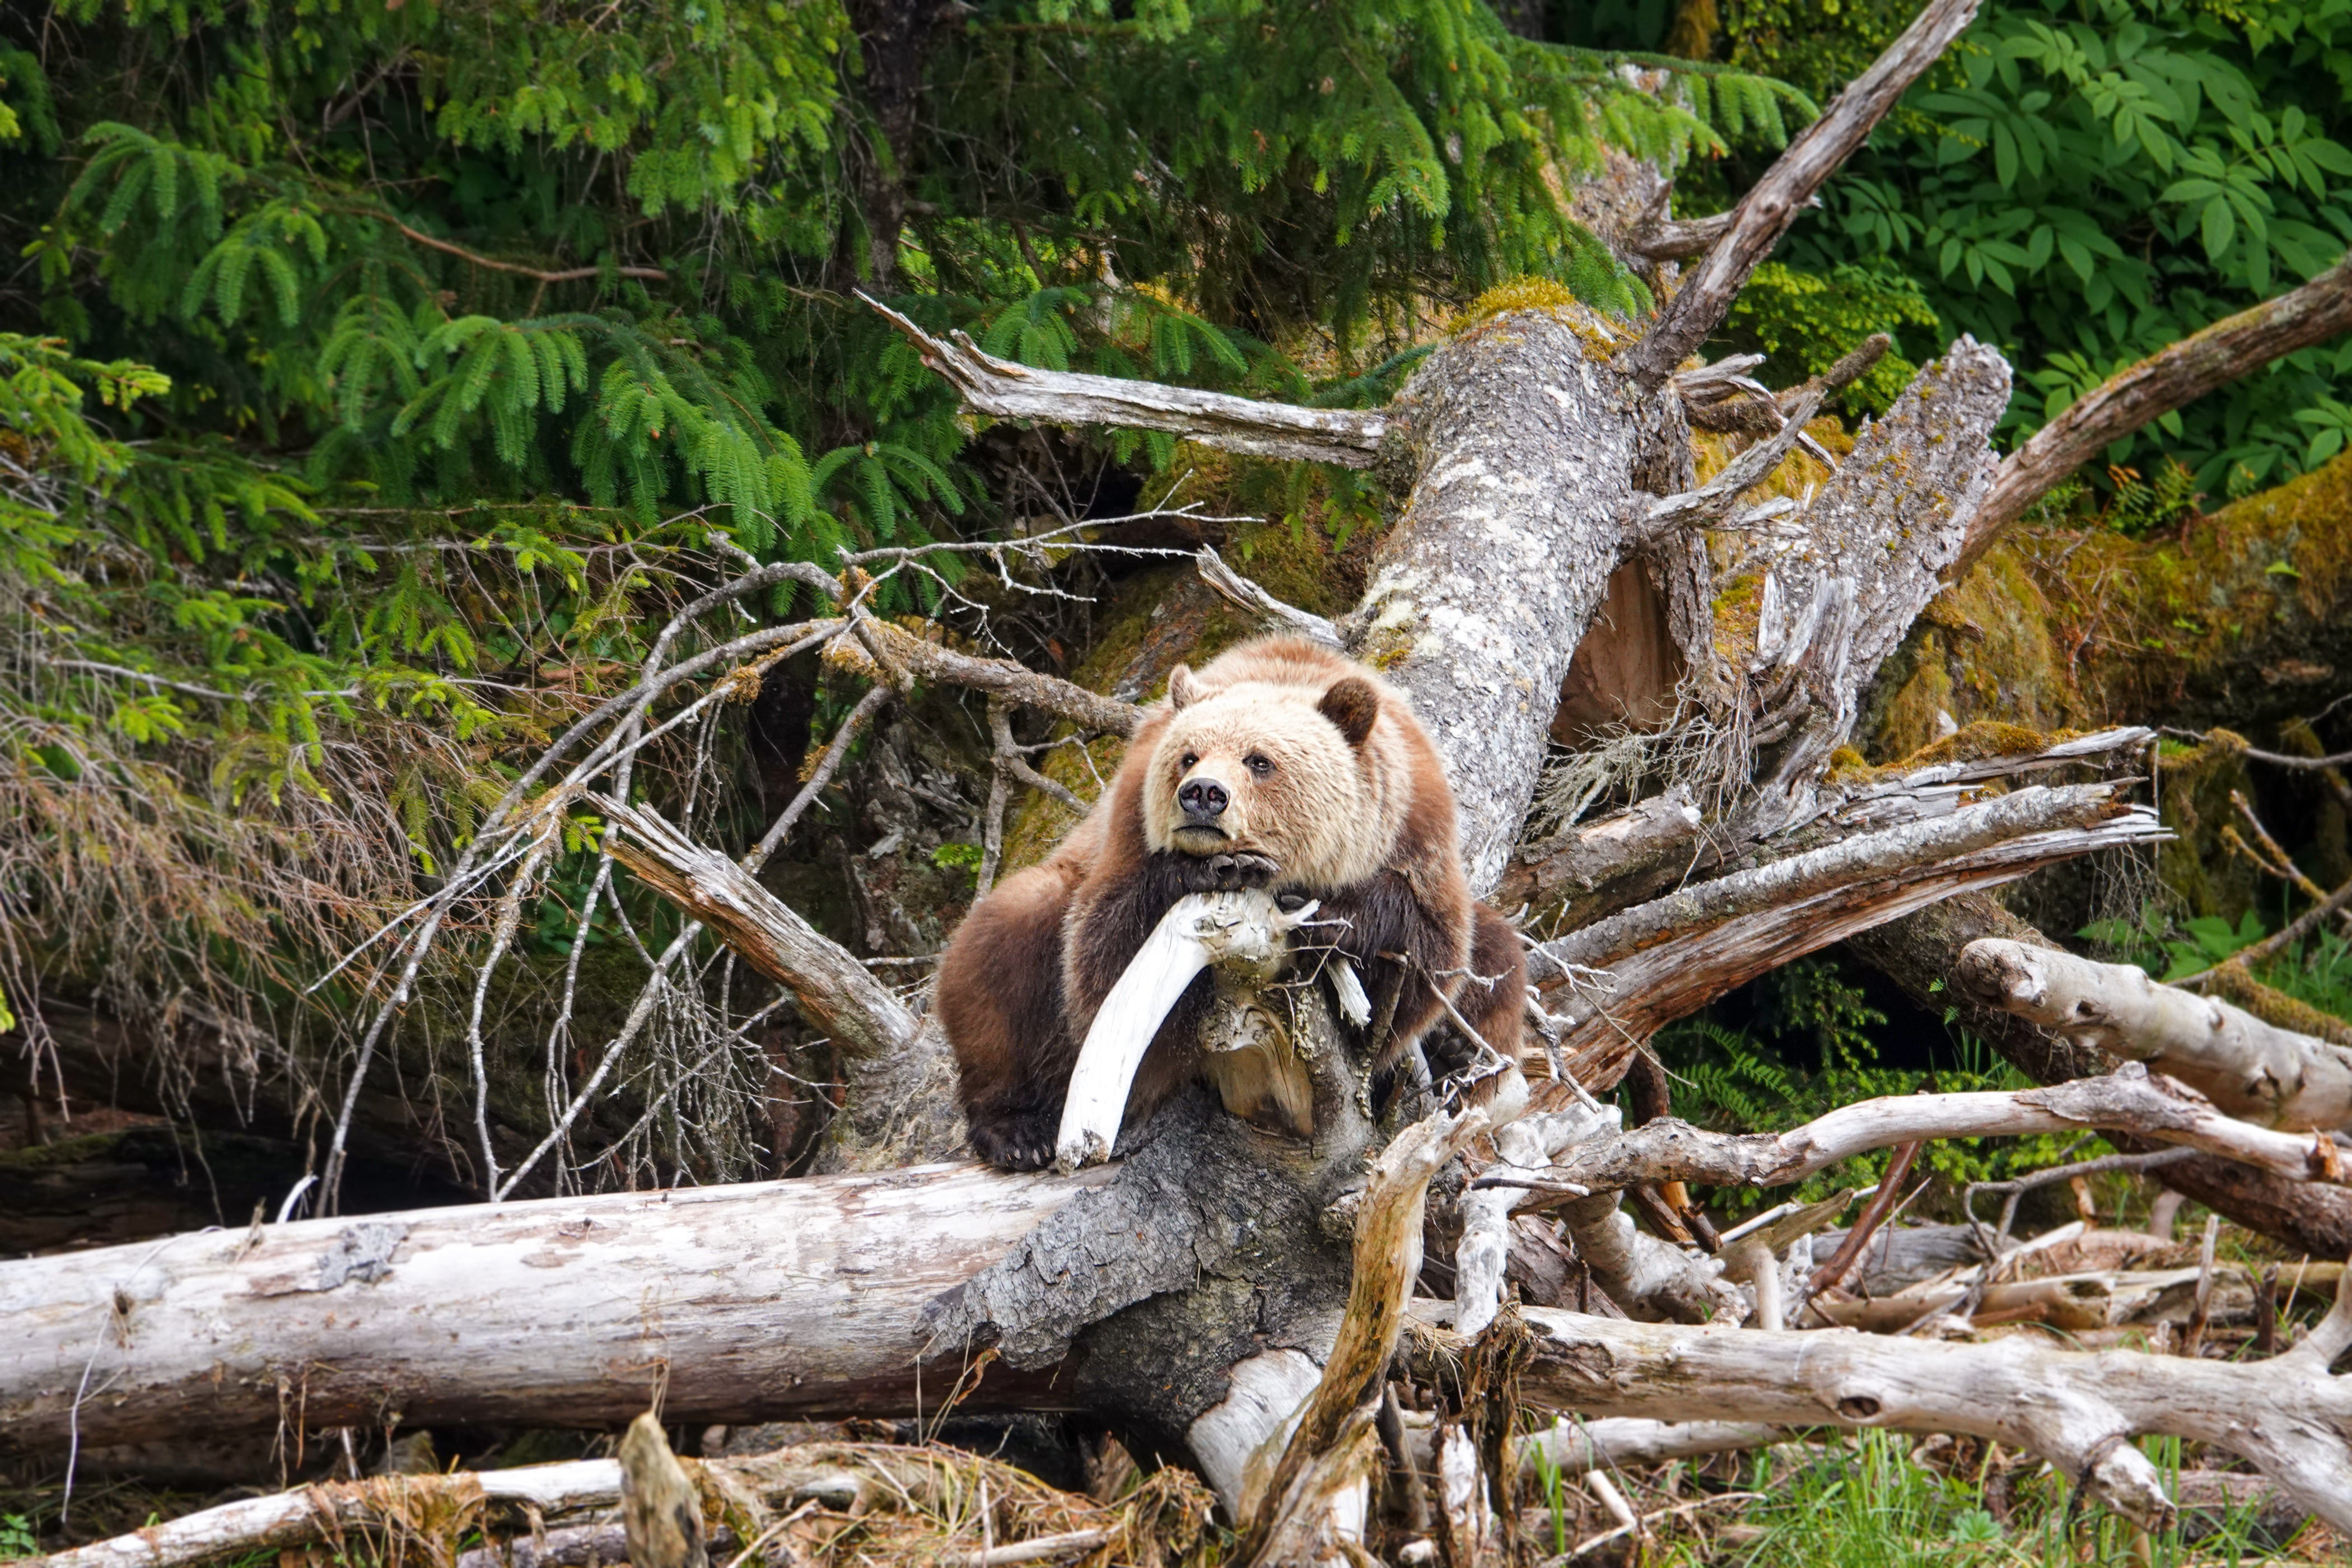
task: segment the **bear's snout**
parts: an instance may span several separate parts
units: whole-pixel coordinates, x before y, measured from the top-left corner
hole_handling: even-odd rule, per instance
[[[1177,798],[1189,822],[1200,822],[1221,816],[1230,804],[1230,794],[1222,783],[1213,778],[1196,777],[1184,782],[1177,791]]]

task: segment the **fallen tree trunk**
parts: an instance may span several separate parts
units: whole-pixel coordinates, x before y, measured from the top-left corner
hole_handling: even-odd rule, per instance
[[[1074,1177],[1006,1176],[963,1165],[890,1173],[412,1212],[347,1223],[322,1219],[0,1265],[0,1317],[13,1331],[0,1345],[0,1452],[46,1456],[176,1435],[450,1422],[603,1426],[627,1421],[666,1384],[665,1407],[675,1418],[737,1422],[822,1415],[911,1415],[947,1397],[961,1364],[920,1368],[927,1303],[994,1263],[1069,1197],[1104,1184],[1106,1171]],[[1052,1408],[1069,1402],[1050,1364],[1026,1373],[992,1367],[964,1407]]]
[[[2273,1360],[2239,1364],[2127,1352],[2078,1352],[2014,1337],[1981,1344],[1927,1342],[1830,1331],[1780,1332],[1641,1323],[1538,1309],[1523,1314],[1533,1339],[1522,1373],[1525,1395],[1551,1407],[1668,1421],[1731,1421],[1788,1426],[1886,1427],[1978,1435],[2037,1453],[2114,1510],[2152,1530],[2168,1522],[2172,1510],[2159,1471],[2127,1437],[2161,1433],[2210,1443],[2248,1458],[2310,1510],[2341,1528],[2351,1524],[2352,1380],[2329,1373],[2330,1363],[2352,1343],[2352,1292],[2339,1292],[2335,1309],[2308,1338]],[[1452,1334],[1432,1333],[1423,1352],[1425,1363],[1465,1349]],[[1450,1309],[1422,1301],[1413,1308],[1421,1322],[1443,1323]]]

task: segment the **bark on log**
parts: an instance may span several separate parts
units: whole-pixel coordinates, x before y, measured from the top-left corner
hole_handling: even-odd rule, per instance
[[[13,1331],[0,1348],[0,1451],[55,1458],[74,1439],[92,1447],[202,1430],[228,1435],[298,1419],[310,1427],[404,1422],[619,1426],[644,1409],[666,1377],[671,1418],[734,1423],[829,1414],[907,1414],[946,1394],[961,1363],[919,1370],[927,1303],[1002,1258],[1070,1196],[1102,1186],[1108,1174],[1009,1176],[966,1165],[860,1176],[513,1204],[208,1233],[0,1266],[0,1317]],[[992,1367],[962,1408],[1057,1408],[1072,1398],[1048,1363],[1030,1373]]]

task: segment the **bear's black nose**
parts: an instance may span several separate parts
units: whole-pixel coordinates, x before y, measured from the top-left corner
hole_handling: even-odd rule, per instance
[[[1214,779],[1196,778],[1183,784],[1177,792],[1178,801],[1189,817],[1213,817],[1222,814],[1230,803],[1226,787]]]

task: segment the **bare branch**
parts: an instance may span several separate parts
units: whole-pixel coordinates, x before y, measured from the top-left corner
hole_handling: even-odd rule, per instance
[[[649,808],[631,806],[599,795],[584,796],[619,832],[606,837],[607,850],[650,887],[708,926],[758,970],[790,989],[804,1016],[852,1055],[882,1055],[905,1047],[918,1028],[915,1016],[849,953],[822,935],[733,860],[692,843]]]
[[[1991,491],[1971,518],[1963,547],[1948,575],[1954,580],[1967,572],[2013,520],[2108,444],[2279,358],[2352,329],[2352,255],[2301,288],[2214,323],[2114,375],[2043,426],[2003,462]]]
[[[437,1504],[463,1508],[479,1501],[520,1505],[545,1514],[609,1504],[618,1499],[622,1473],[618,1461],[607,1458],[449,1475],[389,1476],[358,1481],[329,1482],[268,1496],[243,1499],[147,1526],[134,1532],[39,1558],[44,1568],[173,1568],[212,1557],[299,1544],[344,1531],[381,1526],[390,1521],[417,1518],[420,1510]]]
[[[860,293],[869,305],[890,321],[921,352],[925,363],[956,385],[970,406],[992,416],[1168,431],[1217,447],[1270,458],[1317,461],[1357,468],[1370,466],[1387,426],[1387,416],[1378,412],[1308,408],[1148,382],[1033,368],[987,355],[959,331],[949,342],[933,337],[906,317]]]
[[[1067,720],[1092,731],[1129,738],[1142,722],[1143,710],[1135,705],[1103,697],[1081,686],[1032,670],[1015,661],[961,654],[877,618],[861,615],[856,621],[856,632],[879,668],[867,674],[941,681],[985,691]]]
[[[2347,1184],[2343,1169],[2316,1157],[2314,1139],[2231,1120],[2188,1086],[2128,1063],[2111,1075],[2038,1089],[1913,1095],[1858,1101],[1782,1133],[1715,1134],[1670,1118],[1570,1147],[1558,1153],[1545,1175],[1601,1192],[1623,1191],[1638,1184],[1677,1180],[1728,1186],[1765,1186],[1792,1184],[1860,1152],[1925,1141],[2091,1131],[2125,1132],[2228,1157],[2292,1181]],[[1528,1191],[1516,1207],[1549,1206],[1559,1200],[1542,1191]]]
[[[2073,796],[2070,789],[2020,791],[1983,806],[1822,850],[1688,890],[1702,901],[1689,911],[1690,928],[1662,916],[1672,900],[1657,900],[1535,951],[1533,968],[1551,963],[1555,946],[1565,953],[1619,952],[1597,984],[1581,956],[1551,984],[1573,978],[1559,1044],[1572,1074],[1586,1084],[1612,1084],[1631,1049],[1665,1022],[1680,1017],[1772,967],[1959,892],[2003,884],[2047,864],[2104,847],[2159,838],[2164,831],[2150,810]],[[1975,812],[2003,809],[1999,802],[2015,802],[2021,824],[2043,812],[2050,826],[1995,838]],[[1981,832],[1993,842],[1944,858],[1923,848],[1929,840],[1966,843]],[[1710,919],[1705,899],[1722,899],[1721,910],[1745,905],[1751,897],[1758,902],[1720,919]],[[1782,899],[1763,896],[1761,889],[1775,879],[1786,879]],[[1899,846],[1906,838],[1922,847],[1911,859]]]
[[[1369,1429],[1368,1402],[1376,1400],[1403,1323],[1403,1307],[1420,1273],[1426,1187],[1441,1167],[1488,1125],[1486,1110],[1473,1107],[1452,1118],[1440,1111],[1402,1131],[1373,1162],[1355,1226],[1354,1263],[1348,1307],[1320,1380],[1302,1408],[1274,1466],[1259,1489],[1257,1513],[1235,1556],[1244,1563],[1284,1563],[1301,1559],[1276,1550],[1292,1536],[1311,1533],[1313,1520],[1298,1516],[1319,1514],[1329,1489],[1312,1484],[1322,1459],[1343,1448],[1340,1438],[1353,1418]]]
[[[1344,640],[1333,622],[1282,602],[1258,584],[1234,572],[1211,546],[1203,545],[1196,561],[1198,574],[1214,592],[1235,605],[1256,614],[1289,633],[1336,649],[1344,647]]]
[[[1719,326],[1755,268],[1769,256],[1812,195],[1863,143],[1900,97],[1975,17],[1979,0],[1932,0],[1919,16],[1867,70],[1845,88],[1817,120],[1798,136],[1733,211],[1728,230],[1690,275],[1647,335],[1620,358],[1624,372],[1643,390],[1655,389]]]
[[[1709,483],[1698,489],[1664,498],[1650,504],[1644,516],[1629,532],[1639,542],[1652,542],[1675,529],[1717,523],[1727,516],[1742,493],[1768,478],[1805,434],[1805,427],[1825,398],[1849,385],[1881,358],[1892,342],[1885,333],[1872,334],[1859,349],[1841,358],[1827,374],[1807,383],[1786,413],[1774,412],[1782,422],[1777,433],[1736,456]]]

